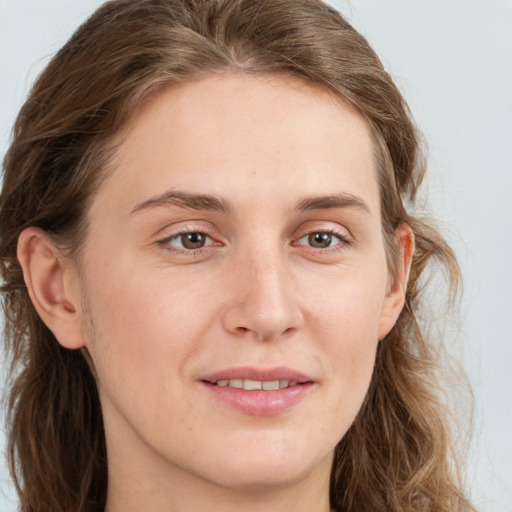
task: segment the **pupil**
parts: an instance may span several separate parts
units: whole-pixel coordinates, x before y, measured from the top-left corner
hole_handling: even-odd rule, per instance
[[[309,242],[311,246],[318,248],[325,248],[330,246],[332,239],[332,235],[328,233],[314,233],[309,235]]]
[[[182,243],[185,248],[190,249],[195,249],[203,247],[205,242],[205,238],[203,234],[195,232],[197,233],[189,233],[182,236]]]

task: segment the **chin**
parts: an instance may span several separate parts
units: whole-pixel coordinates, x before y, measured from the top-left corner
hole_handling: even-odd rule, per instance
[[[216,475],[215,481],[210,482],[220,487],[238,490],[242,492],[253,493],[272,492],[272,491],[294,486],[307,479],[311,472],[311,468],[292,468],[284,464],[279,464],[279,468],[272,467],[274,464],[268,464],[264,467],[260,468],[250,468],[246,465],[244,470],[235,474]]]
[[[243,492],[267,492],[297,485],[317,473],[330,474],[333,457],[333,451],[322,457],[308,453],[301,453],[301,449],[297,447],[287,452],[280,450],[260,450],[256,453],[250,454],[232,451],[224,455],[221,460],[216,463],[210,458],[211,462],[205,470],[203,476],[213,484],[225,488],[236,489]]]

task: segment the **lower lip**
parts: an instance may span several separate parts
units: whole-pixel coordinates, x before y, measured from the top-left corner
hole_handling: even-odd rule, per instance
[[[301,401],[314,386],[313,382],[306,383],[281,389],[268,391],[258,390],[250,390],[252,391],[225,386],[219,386],[205,382],[200,383],[211,393],[220,400],[246,414],[256,416],[265,416],[276,415],[282,412]]]

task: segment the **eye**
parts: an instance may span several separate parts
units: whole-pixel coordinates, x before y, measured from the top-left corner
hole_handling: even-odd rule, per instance
[[[298,240],[299,244],[308,245],[313,248],[318,249],[326,249],[334,247],[344,243],[348,243],[347,239],[341,235],[330,231],[319,231],[310,233],[302,237]]]
[[[191,232],[185,232],[176,234],[159,241],[163,245],[172,246],[173,248],[193,251],[213,244],[212,239],[204,233],[196,231]]]

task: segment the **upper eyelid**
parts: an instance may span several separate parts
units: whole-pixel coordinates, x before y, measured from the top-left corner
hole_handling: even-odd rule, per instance
[[[167,238],[171,238],[179,236],[185,234],[196,233],[200,233],[209,236],[211,236],[208,230],[203,229],[189,228],[180,228],[178,229],[173,231],[169,233],[166,237]]]
[[[158,230],[155,236],[159,237],[162,236],[165,238],[169,238],[173,236],[177,236],[183,234],[196,232],[203,233],[211,237],[214,230],[209,226],[204,224],[204,221],[196,221],[192,220],[181,223],[177,223],[168,224]],[[196,224],[197,223],[202,223],[202,225]],[[177,224],[179,226],[174,227]]]
[[[161,240],[167,240],[184,234],[197,232],[205,235],[216,241],[220,241],[224,237],[220,234],[218,229],[210,226],[210,222],[202,220],[187,220],[187,221],[168,224],[158,230],[155,236]],[[330,233],[344,240],[354,241],[354,237],[351,231],[348,227],[337,222],[321,219],[323,220],[316,220],[303,222],[299,227],[294,229],[290,237],[291,241],[293,242],[311,233],[320,232]],[[174,227],[176,223],[178,226]]]
[[[337,222],[333,221],[327,221],[324,220],[320,221],[315,221],[303,223],[299,228],[295,230],[294,238],[296,239],[301,238],[306,235],[311,233],[320,232],[326,232],[331,233],[344,238],[354,239],[354,236],[349,228]]]

